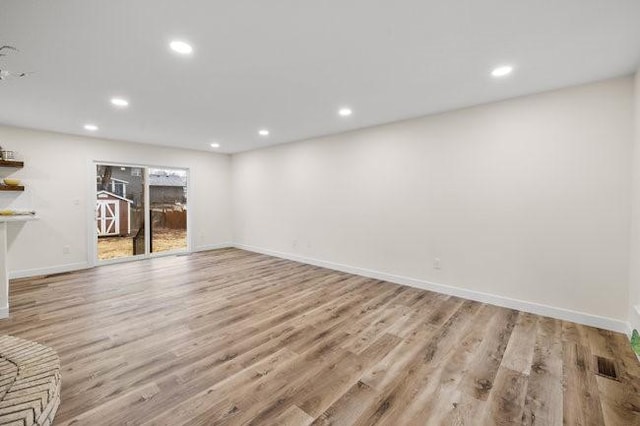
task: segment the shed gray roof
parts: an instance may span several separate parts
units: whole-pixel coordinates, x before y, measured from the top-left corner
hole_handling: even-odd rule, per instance
[[[186,177],[176,175],[158,174],[149,174],[149,185],[152,186],[186,187]]]

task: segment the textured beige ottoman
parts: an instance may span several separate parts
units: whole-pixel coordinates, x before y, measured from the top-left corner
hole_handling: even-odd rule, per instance
[[[60,364],[59,357],[53,349],[27,340],[5,335],[0,337],[0,424],[16,426],[47,425],[51,424],[60,401]]]

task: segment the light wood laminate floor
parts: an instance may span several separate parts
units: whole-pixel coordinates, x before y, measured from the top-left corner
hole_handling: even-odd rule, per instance
[[[640,425],[640,367],[624,335],[234,249],[215,251],[108,266],[67,274],[11,282],[11,319],[0,321],[0,332],[37,341],[57,349],[62,361],[62,399],[55,425],[149,424],[162,425],[263,424],[267,425],[480,424],[592,425]],[[595,355],[616,360],[619,381],[595,375]]]

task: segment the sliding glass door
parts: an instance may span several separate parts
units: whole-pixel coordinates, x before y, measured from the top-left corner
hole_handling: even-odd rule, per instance
[[[154,168],[112,164],[96,164],[96,196],[95,215],[97,238],[97,261],[107,261],[148,256],[152,254],[180,252],[188,250],[187,225],[187,171],[182,169]]]

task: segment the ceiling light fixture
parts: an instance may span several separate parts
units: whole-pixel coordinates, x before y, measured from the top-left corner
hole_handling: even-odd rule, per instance
[[[269,135],[270,134],[269,130],[265,129],[260,129],[262,130],[258,130],[260,131],[258,132],[260,136],[265,136],[265,137]]]
[[[508,65],[505,65],[494,68],[490,74],[494,77],[503,77],[508,75],[512,73],[514,68],[513,67],[513,66]]]
[[[94,124],[85,124],[84,127],[85,130],[92,131],[96,131],[98,130],[98,126]]]
[[[183,41],[175,40],[170,42],[170,48],[174,51],[183,55],[187,55],[192,53],[193,49],[191,45]]]
[[[130,104],[129,103],[126,99],[115,97],[111,99],[111,103],[115,106],[120,107],[126,107]]]
[[[352,111],[351,109],[347,107],[342,107],[338,112],[340,116],[345,117],[352,115]]]
[[[219,148],[220,146],[220,144],[218,143],[212,143],[209,145],[213,148]]]

